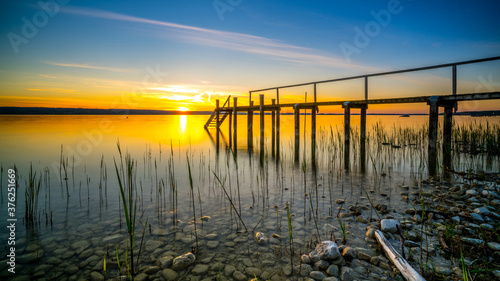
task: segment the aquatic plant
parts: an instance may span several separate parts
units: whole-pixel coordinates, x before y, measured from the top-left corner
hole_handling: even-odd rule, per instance
[[[195,233],[196,251],[197,253],[199,250],[198,238],[197,227],[197,221],[195,203],[194,194],[194,190],[192,177],[191,168],[189,157],[190,156],[186,155],[187,161],[188,170],[189,180],[191,191],[192,206],[193,214],[193,220],[195,229]]]
[[[120,191],[127,228],[128,235],[129,237],[125,253],[125,262],[127,266],[127,272],[130,278],[133,280],[136,272],[134,265],[134,253],[135,231],[136,224],[137,202],[137,189],[135,183],[135,169],[136,163],[128,153],[125,157],[126,168],[123,165],[123,159],[119,142],[117,144],[120,156],[122,176],[120,173],[115,158],[114,163]],[[130,250],[130,261],[128,258],[128,250]],[[138,263],[140,255],[140,249],[137,259],[137,263]],[[144,229],[146,228],[147,220],[144,226]],[[142,246],[142,239],[141,241],[141,248]],[[129,261],[131,266],[129,268]],[[143,238],[144,236],[144,230],[143,231]]]
[[[37,222],[38,218],[38,198],[41,185],[41,179],[37,179],[37,175],[35,171],[33,174],[32,164],[30,162],[30,171],[28,179],[28,185],[25,191],[25,221],[27,227],[32,227]]]
[[[221,182],[221,181],[215,172],[213,172],[214,175],[216,179],[219,183],[231,205],[238,217],[244,227],[246,232],[248,232],[248,230],[240,214],[237,210],[234,204],[233,203],[231,198],[227,192],[224,186],[223,182]]]

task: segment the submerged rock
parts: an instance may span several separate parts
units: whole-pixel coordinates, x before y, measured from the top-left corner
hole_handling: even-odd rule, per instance
[[[264,233],[260,232],[258,232],[256,233],[254,238],[257,243],[263,245],[263,244],[267,244],[268,242],[268,240]]]
[[[194,254],[190,252],[188,253],[177,257],[173,260],[172,269],[177,271],[182,270],[186,268],[195,262],[196,258]]]
[[[398,228],[400,224],[397,220],[393,219],[383,219],[381,222],[381,230],[385,232],[396,233],[397,233],[397,226]]]
[[[333,260],[337,259],[342,256],[341,255],[339,251],[338,247],[336,243],[332,241],[324,241],[319,244],[316,247],[309,255],[311,261],[315,262],[319,260]]]

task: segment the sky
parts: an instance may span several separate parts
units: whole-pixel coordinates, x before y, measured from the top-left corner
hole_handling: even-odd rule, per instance
[[[0,32],[0,106],[104,108],[183,110],[212,110],[216,99],[223,101],[230,95],[237,98],[240,105],[249,104],[248,92],[257,89],[357,75],[491,57],[500,55],[500,3],[496,1],[427,1],[421,0],[345,1],[196,0],[124,1],[61,0],[11,1],[0,2],[1,19]],[[451,94],[451,68],[369,79],[369,98]],[[500,90],[500,61],[458,67],[458,93],[468,93]],[[362,79],[347,82],[317,85],[317,100],[351,100],[364,98],[364,85]],[[313,87],[299,87],[280,91],[280,102],[295,102],[312,101]],[[375,112],[427,112],[426,105],[375,106]],[[458,108],[465,111],[500,109],[499,102],[465,103]],[[275,91],[263,92],[266,102],[275,97]],[[257,92],[252,99],[258,103]]]

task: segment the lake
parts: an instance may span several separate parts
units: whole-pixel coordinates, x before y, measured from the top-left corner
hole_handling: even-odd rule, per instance
[[[287,278],[283,270],[290,262],[291,251],[297,264],[301,254],[312,252],[317,241],[330,240],[364,250],[371,255],[377,255],[377,250],[365,240],[366,225],[378,216],[374,206],[383,204],[396,219],[404,220],[404,210],[413,208],[398,187],[409,186],[410,190],[424,192],[434,188],[421,183],[427,178],[427,116],[367,116],[367,154],[363,168],[359,152],[359,115],[351,116],[352,141],[350,170],[345,170],[343,161],[343,115],[318,115],[316,156],[311,155],[310,116],[301,116],[300,159],[294,160],[294,121],[291,115],[282,115],[279,154],[272,154],[270,116],[266,115],[264,150],[260,152],[259,117],[254,116],[253,151],[247,148],[246,116],[238,115],[237,151],[231,150],[228,120],[223,125],[218,138],[214,128],[208,131],[202,128],[209,116],[201,115],[136,116],[0,116],[1,180],[0,222],[3,260],[11,253],[8,237],[15,237],[15,275],[9,273],[7,259],[0,263],[1,277],[19,280],[79,280],[97,278],[95,272],[112,279],[119,276],[117,252],[123,268],[128,238],[127,227],[118,179],[130,184],[136,204],[135,259],[141,246],[138,272],[152,278],[164,278],[162,262],[194,250],[200,263],[206,267],[178,271],[179,277],[194,280],[228,275],[236,279],[234,271],[242,273],[245,279],[260,278],[278,280]],[[499,157],[469,150],[471,145],[454,141],[452,165],[455,171],[499,172]],[[476,117],[454,116],[455,127],[470,128],[488,128],[500,125],[500,117]],[[30,166],[35,187],[39,184],[39,191],[34,200],[34,222],[28,222],[25,217],[26,204],[25,193],[30,181]],[[8,213],[8,176],[15,173],[18,186],[13,216]],[[452,184],[460,182],[461,178],[451,173],[445,180]],[[260,231],[266,238],[258,243],[253,237]],[[357,210],[358,218],[347,215],[353,208]],[[4,231],[14,221],[16,231]],[[455,139],[466,133],[457,130]],[[293,250],[290,245],[289,234],[293,237]]]

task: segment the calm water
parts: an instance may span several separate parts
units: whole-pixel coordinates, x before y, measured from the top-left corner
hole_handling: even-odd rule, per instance
[[[227,120],[219,137],[219,150],[215,129],[208,132],[203,129],[207,116],[0,116],[0,160],[2,169],[0,215],[2,258],[9,254],[8,247],[7,177],[8,170],[15,167],[18,184],[15,216],[17,220],[15,232],[16,276],[47,279],[86,278],[94,271],[102,273],[102,259],[110,250],[113,257],[115,248],[109,249],[109,245],[126,243],[126,225],[120,200],[114,161],[120,166],[121,161],[117,146],[118,141],[124,158],[128,153],[135,162],[134,179],[138,201],[137,233],[141,233],[148,218],[140,266],[156,265],[156,259],[166,252],[182,254],[191,250],[194,240],[192,197],[194,199],[200,242],[200,259],[211,258],[213,263],[229,264],[244,252],[260,253],[264,262],[260,266],[276,272],[289,262],[286,239],[270,239],[273,233],[286,237],[288,233],[285,204],[290,202],[293,215],[294,241],[302,252],[309,252],[309,244],[319,235],[321,240],[342,237],[336,216],[338,211],[337,199],[346,199],[345,207],[356,204],[367,205],[366,192],[370,191],[373,204],[382,203],[401,211],[409,207],[401,198],[398,187],[403,184],[417,187],[421,178],[427,178],[426,138],[411,139],[413,135],[426,136],[427,115],[402,118],[395,116],[367,116],[368,139],[366,165],[363,173],[358,152],[359,116],[352,116],[353,135],[350,172],[343,169],[343,116],[318,116],[316,159],[311,156],[309,117],[301,116],[301,149],[299,162],[294,161],[293,116],[281,116],[281,141],[279,158],[272,154],[270,116],[266,116],[264,151],[261,159],[258,125],[258,116],[254,117],[254,151],[247,150],[246,116],[238,116],[237,152],[228,149],[230,139]],[[41,185],[37,202],[38,222],[28,230],[24,221],[25,194],[31,164]],[[457,170],[470,168],[498,172],[498,158],[455,153],[454,166]],[[350,246],[368,248],[364,239],[364,224],[347,218]],[[500,124],[500,118],[455,117],[456,124]],[[256,245],[251,232],[263,231],[271,241],[266,246]],[[13,277],[7,270],[6,261],[0,263],[1,276]],[[194,195],[189,184],[188,158],[192,171]],[[222,182],[236,209],[232,208],[222,188]],[[110,268],[107,277],[117,276],[116,270]],[[382,139],[401,148],[381,144]],[[38,253],[37,260],[30,260],[29,254]],[[409,127],[414,135],[400,133]],[[365,211],[362,215],[368,220],[372,213]],[[201,226],[201,216],[210,216]],[[236,235],[246,227],[250,232]],[[245,226],[239,220],[236,213],[240,213]],[[384,130],[383,136],[376,135]]]

